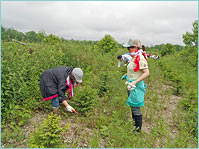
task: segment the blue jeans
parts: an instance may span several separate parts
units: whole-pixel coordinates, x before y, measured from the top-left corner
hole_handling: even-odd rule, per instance
[[[59,99],[56,97],[57,98],[53,98],[52,101],[52,108],[58,108],[59,106]]]

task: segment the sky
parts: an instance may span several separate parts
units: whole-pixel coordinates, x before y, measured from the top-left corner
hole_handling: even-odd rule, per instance
[[[198,17],[198,2],[196,1],[152,1],[147,2],[145,1],[82,1],[84,2],[76,1],[34,1],[30,2],[24,1],[3,1],[1,4],[1,23],[3,27],[15,29],[22,32],[35,31],[37,32],[41,30],[45,31],[46,34],[53,34],[68,40],[72,39],[79,40],[100,40],[107,34],[111,35],[119,43],[125,43],[130,39],[139,39],[144,45],[149,46],[168,43],[175,44],[184,45],[183,42],[182,35],[188,32],[192,32],[192,24]]]

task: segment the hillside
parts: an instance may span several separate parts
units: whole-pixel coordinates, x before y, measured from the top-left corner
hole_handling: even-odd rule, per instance
[[[124,53],[128,53],[126,49],[121,48],[112,41],[114,48],[111,48],[101,43],[111,40],[114,41],[111,37],[102,42],[82,41],[73,41],[61,40],[52,36],[41,42],[32,42],[21,40],[25,45],[11,41],[1,41],[1,68],[2,72],[1,77],[1,128],[2,136],[1,140],[2,147],[15,147],[20,148],[39,147],[33,143],[33,140],[38,141],[36,136],[42,136],[42,133],[38,131],[45,119],[44,126],[49,122],[55,123],[54,127],[63,129],[62,135],[58,137],[64,147],[93,147],[148,148],[197,148],[198,144],[198,90],[197,45],[188,45],[180,48],[170,44],[163,45],[160,50],[154,47],[147,51],[161,56],[161,60],[148,59],[150,75],[145,81],[147,85],[147,89],[145,97],[145,104],[142,108],[143,120],[143,125],[142,132],[137,134],[133,134],[133,127],[130,109],[126,104],[127,96],[127,92],[125,82],[121,80],[121,76],[126,72],[126,67],[122,67],[118,72],[117,63],[117,56]],[[60,119],[52,118],[51,111],[51,101],[42,101],[39,86],[40,76],[43,71],[57,66],[70,66],[82,68],[84,72],[83,83],[74,89],[74,97],[68,101],[80,114],[67,113],[62,105],[59,112]]]

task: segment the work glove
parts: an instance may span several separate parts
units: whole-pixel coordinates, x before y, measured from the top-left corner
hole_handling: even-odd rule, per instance
[[[129,90],[133,90],[137,87],[131,83],[128,82],[127,89]]]
[[[131,82],[126,81],[125,84],[127,85]]]
[[[125,75],[123,75],[121,79],[123,80],[127,77],[126,73]]]
[[[71,112],[75,111],[74,108],[69,105],[67,106],[66,107],[67,111]]]

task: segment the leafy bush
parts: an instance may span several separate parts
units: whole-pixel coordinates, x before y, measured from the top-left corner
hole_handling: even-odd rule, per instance
[[[164,44],[160,52],[162,56],[174,54],[172,53],[175,53],[175,47],[174,46],[170,44],[166,44],[165,46]]]
[[[102,54],[103,53],[115,52],[118,48],[118,44],[115,40],[114,38],[109,35],[105,35],[105,37],[101,39],[98,43],[99,48],[102,50]]]
[[[75,102],[75,108],[76,106],[78,113],[79,111],[82,115],[86,115],[85,114],[93,111],[93,108],[96,102],[97,97],[97,93],[96,89],[95,89],[90,86],[86,85],[87,86],[84,86],[78,89],[78,94],[75,94],[77,95],[73,97],[73,101]]]
[[[179,56],[180,56],[182,61],[185,63],[186,63],[190,64],[191,68],[192,66],[195,71],[199,70],[198,69],[197,64],[198,66],[198,48],[196,47],[186,47],[180,52]]]
[[[108,93],[110,89],[109,89],[107,80],[108,81],[109,80],[108,75],[108,74],[103,73],[100,75],[100,79],[98,93],[99,96],[103,96],[107,93]]]
[[[62,133],[68,129],[69,125],[67,125],[63,128],[60,127],[59,124],[61,118],[59,115],[58,117],[52,113],[47,117],[49,118],[44,120],[42,125],[41,125],[31,134],[29,139],[28,142],[30,148],[64,148],[65,146],[65,145],[62,140]]]
[[[183,35],[183,42],[184,42],[186,46],[197,46],[198,44],[198,20],[197,20],[195,21],[194,21],[192,25],[193,25],[192,31],[194,32],[190,33],[192,32],[187,32],[184,34]]]
[[[44,38],[43,41],[45,43],[52,44],[56,44],[61,42],[61,39],[58,37],[54,35],[50,34],[50,35]]]

